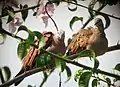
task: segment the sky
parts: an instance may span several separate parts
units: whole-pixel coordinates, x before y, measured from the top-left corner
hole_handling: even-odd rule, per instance
[[[82,23],[78,22],[76,22],[73,26],[73,30],[72,32],[69,26],[69,23],[73,16],[81,16],[83,17],[83,24],[88,19],[89,15],[86,9],[85,9],[81,7],[78,8],[77,11],[73,12],[69,11],[67,7],[67,4],[63,3],[61,3],[55,10],[55,15],[54,13],[53,18],[57,24],[58,28],[61,29],[65,30],[65,42],[67,46],[67,39],[73,36],[71,35],[75,33],[80,29],[80,28],[82,25]],[[2,45],[0,45],[0,67],[7,66],[9,66],[12,74],[11,79],[17,74],[21,67],[21,62],[17,55],[17,51],[18,41],[15,39],[8,36],[4,44]],[[111,72],[114,72],[113,69],[117,63],[120,63],[120,57],[119,59],[120,50],[116,50],[118,51],[109,52],[104,54],[104,55],[97,57],[100,63],[99,69]],[[34,31],[36,30],[41,32],[44,31],[55,31],[55,29],[54,25],[50,19],[47,28],[45,28],[43,23],[38,19],[37,20],[35,16],[32,16],[33,12],[31,11],[29,11],[29,15],[24,24],[26,26],[30,29]],[[118,44],[117,43],[119,39],[120,41],[120,33],[119,35],[120,29],[120,21],[115,19],[111,18],[111,24],[106,30],[106,36],[108,39],[109,46]],[[24,79],[24,81],[17,87],[27,87],[28,84],[35,85],[38,87],[40,82],[41,82],[43,77],[42,73],[37,73],[35,74],[30,76]],[[70,66],[70,67],[73,73],[72,72],[72,77],[70,81],[69,82],[64,84],[64,82],[67,78],[66,79],[65,71],[62,75],[62,87],[77,87],[78,85],[74,80],[74,72],[80,68],[70,64],[67,65]],[[43,87],[47,87],[51,86],[58,87],[59,79],[59,77],[58,70],[54,70],[56,71],[49,77],[47,81]],[[101,11],[103,12],[115,15],[120,17],[120,13],[119,8],[120,10],[120,5],[116,5],[118,6],[111,6],[113,7],[107,6]],[[92,66],[93,62],[92,62],[87,58],[83,58],[79,59],[79,61],[81,64]],[[26,3],[30,5],[33,5],[37,2],[33,2],[32,0],[29,1],[32,1],[28,3],[27,1],[22,0],[18,2],[22,3]],[[25,38],[27,36],[25,32],[20,32],[19,34],[20,36]],[[93,24],[93,20],[92,22],[87,25],[88,26],[92,26]],[[87,5],[88,2],[82,2],[82,4]],[[7,28],[9,27],[5,26],[7,30]],[[10,87],[14,87],[13,85]]]

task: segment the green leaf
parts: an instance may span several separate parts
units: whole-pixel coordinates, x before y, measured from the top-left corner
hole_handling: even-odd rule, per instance
[[[67,78],[68,78],[65,82],[65,83],[69,81],[71,79],[72,73],[69,67],[66,65],[66,69],[65,69],[67,74]]]
[[[8,16],[9,14],[7,22],[8,23],[13,20],[15,14],[14,13],[14,12],[8,10]]]
[[[43,87],[44,83],[46,82],[48,78],[52,73],[54,70],[55,69],[48,71],[43,71],[43,73],[44,77],[42,82],[41,83],[39,87]]]
[[[26,31],[27,32],[31,31],[26,27],[27,26],[21,25],[18,29],[17,33],[22,30]]]
[[[22,30],[26,31],[28,34],[28,36],[26,40],[26,43],[33,44],[34,42],[35,36],[34,32],[33,32],[30,30],[25,26],[21,25],[18,29],[17,33]]]
[[[32,85],[28,85],[27,87],[34,87]]]
[[[3,33],[1,34],[0,35],[2,39],[2,41],[0,41],[0,46],[2,43],[3,45],[5,41],[7,36],[7,35]]]
[[[75,3],[76,5],[74,8],[70,8],[70,3],[68,3],[68,9],[71,11],[76,11],[77,10],[77,0],[70,0],[70,1]]]
[[[118,71],[120,71],[120,63],[116,65],[114,69]]]
[[[75,81],[77,82],[77,81],[80,77],[84,70],[85,69],[80,69],[76,71],[74,78]]]
[[[92,75],[92,72],[87,72],[89,71],[82,73],[82,75],[81,75],[78,83],[79,87],[88,87],[90,79]]]
[[[112,86],[111,85],[110,86],[111,82],[110,78],[106,78],[107,83],[108,87]]]
[[[92,87],[97,87],[98,80],[96,79],[95,78],[92,82]]]
[[[5,66],[1,68],[0,71],[2,75],[2,78],[0,79],[4,80],[4,82],[8,81],[9,80],[11,76],[11,72],[9,68],[10,67]]]
[[[72,40],[70,37],[68,40],[68,44],[67,47],[69,45]]]
[[[54,66],[54,61],[56,60],[53,60],[52,56],[46,53],[43,54],[38,56],[37,55],[36,66],[39,67],[44,67],[45,66],[50,67]]]
[[[36,31],[32,32],[35,34],[35,37],[36,35],[39,40],[41,42],[39,44],[39,48],[42,48],[45,44],[45,38],[40,32]]]
[[[73,30],[72,27],[75,22],[81,20],[79,21],[83,22],[83,17],[80,17],[74,16],[71,20],[69,24],[69,25],[71,29],[72,30]]]
[[[90,50],[85,50],[81,51],[79,54],[78,52],[79,56],[77,57],[90,57],[95,58],[96,56],[94,51]]]
[[[14,12],[7,10],[8,11],[8,15],[12,17],[13,19],[14,17]]]
[[[94,59],[94,66],[93,71],[96,72],[96,71],[99,66],[99,62],[95,57]]]
[[[8,14],[7,8],[3,8],[1,14],[3,16],[9,15]]]
[[[17,48],[17,54],[20,59],[21,59],[27,54],[27,50],[29,46],[29,45],[24,42],[20,42]]]
[[[21,10],[22,17],[24,21],[25,21],[28,15],[28,10],[23,10],[22,12]],[[28,7],[28,5],[26,3],[23,7],[23,9],[29,8]]]
[[[13,20],[13,17],[9,16],[8,17],[7,23],[8,23]]]

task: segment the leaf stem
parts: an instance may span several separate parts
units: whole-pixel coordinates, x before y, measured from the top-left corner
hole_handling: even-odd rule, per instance
[[[49,52],[44,49],[41,49],[44,51],[49,54],[53,56],[56,56],[54,57],[64,61],[68,63],[70,63],[79,67],[81,67],[88,70],[92,70],[93,68],[90,67],[79,63],[69,59],[69,55],[67,59],[63,58],[62,57],[51,52]],[[100,70],[101,69],[96,69],[96,73],[104,74],[105,75],[113,77],[119,79],[120,77],[120,75],[115,74],[104,71]]]

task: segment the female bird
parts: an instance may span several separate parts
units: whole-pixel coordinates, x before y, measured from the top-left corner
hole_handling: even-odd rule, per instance
[[[49,52],[64,54],[66,50],[66,47],[64,41],[65,35],[65,31],[61,30],[58,30],[57,33],[48,32],[44,32],[42,33],[45,38],[45,44],[43,48],[47,50],[45,51],[51,51]],[[35,48],[36,47],[31,46],[28,53],[26,55],[22,60],[22,63],[23,65],[20,71],[15,77],[16,77],[25,72],[34,68],[35,67],[36,59],[38,55],[43,54],[43,52],[39,52],[41,51]],[[14,85],[16,86],[25,78],[23,78],[19,79],[17,82],[16,81]],[[39,45],[40,41],[38,40],[36,40],[35,43],[37,45]]]
[[[98,56],[99,56],[103,54],[107,51],[108,47],[108,41],[105,34],[104,30],[104,26],[102,20],[100,18],[96,18],[95,21],[95,27],[89,27],[86,29],[81,29],[73,38],[67,49],[67,55],[75,54],[76,53],[86,49],[90,49],[94,51],[97,57]],[[74,59],[73,57],[72,59]]]

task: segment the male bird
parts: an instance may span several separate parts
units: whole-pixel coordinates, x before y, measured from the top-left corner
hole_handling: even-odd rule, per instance
[[[66,50],[66,47],[64,41],[65,35],[65,31],[61,30],[58,30],[57,33],[48,32],[44,32],[42,33],[45,38],[45,44],[43,48],[44,48],[48,51],[55,53],[57,53],[64,54]],[[43,52],[41,52],[37,49],[35,47],[31,46],[28,53],[26,55],[22,60],[22,64],[23,64],[22,68],[19,73],[14,77],[16,77],[25,72],[29,70],[34,68],[35,67],[36,57],[41,54],[43,54]],[[25,78],[21,78],[23,79],[19,79],[17,82],[16,81],[14,85],[16,86]],[[39,40],[36,40],[35,43],[37,45],[39,45]]]
[[[104,26],[102,20],[100,18],[96,18],[95,21],[95,27],[89,27],[86,29],[81,29],[73,38],[71,42],[68,46],[67,51],[68,49],[67,55],[75,54],[76,53],[86,49],[90,49],[94,51],[97,57],[98,56],[99,56],[105,53],[108,48],[108,41],[105,34],[104,30]]]

